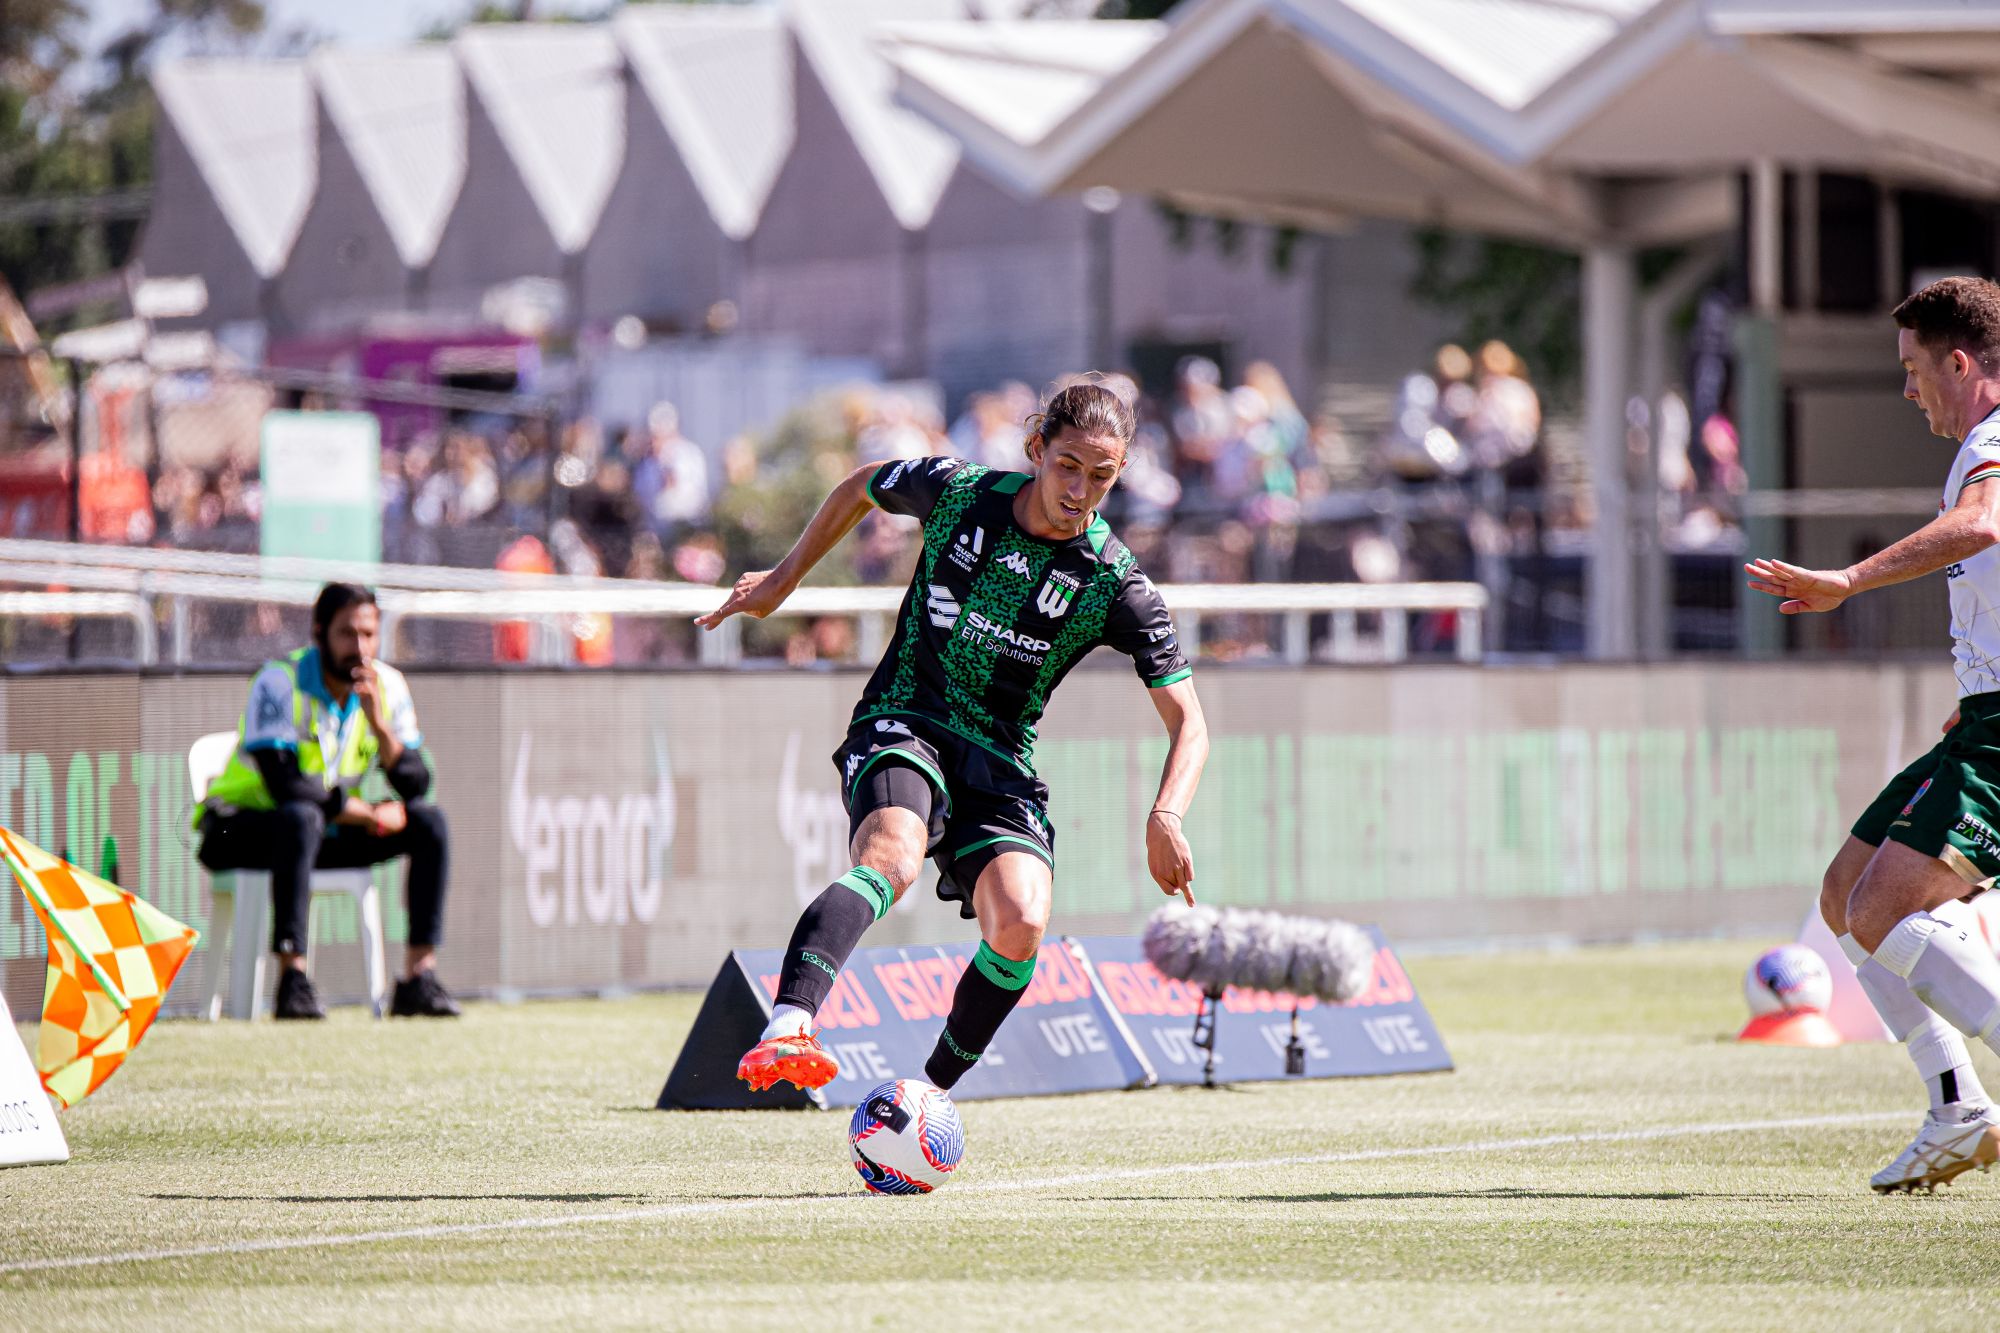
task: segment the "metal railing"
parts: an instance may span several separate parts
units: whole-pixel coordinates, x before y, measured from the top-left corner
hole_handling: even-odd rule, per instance
[[[546,666],[566,663],[564,623],[580,615],[690,620],[719,606],[727,590],[704,585],[526,575],[415,566],[375,566],[0,540],[0,583],[71,591],[0,592],[0,617],[120,617],[135,627],[134,661],[143,666],[160,663],[162,625],[168,640],[164,661],[183,666],[192,662],[192,605],[204,601],[309,608],[328,575],[375,580],[383,618],[384,655],[393,660],[408,621],[441,620],[535,624],[530,659]],[[1324,614],[1330,621],[1321,656],[1336,661],[1403,661],[1409,656],[1409,616],[1451,612],[1454,653],[1459,661],[1479,661],[1488,596],[1477,583],[1424,584],[1184,584],[1159,587],[1190,649],[1199,653],[1205,617],[1227,615],[1277,616],[1279,660],[1298,665],[1313,658],[1311,618]],[[857,621],[856,656],[867,662],[881,655],[904,592],[900,587],[812,587],[796,589],[774,617],[852,617]],[[699,662],[725,667],[743,661],[741,617],[698,639]],[[1380,632],[1371,651],[1359,630],[1362,615],[1379,616]]]
[[[133,660],[139,666],[152,666],[158,662],[158,636],[152,604],[137,594],[100,592],[28,592],[0,591],[0,619],[60,617],[80,619],[120,619],[130,624],[134,632]]]
[[[270,557],[174,549],[0,538],[0,564],[47,564],[90,568],[308,582],[318,585],[337,580],[359,582],[376,589],[391,588],[453,590],[529,587],[628,587],[630,580],[516,573],[483,568],[355,562],[293,557]]]

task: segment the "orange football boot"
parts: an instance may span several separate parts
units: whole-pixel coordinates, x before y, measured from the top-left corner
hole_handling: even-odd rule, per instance
[[[837,1077],[838,1067],[834,1057],[823,1048],[812,1033],[793,1036],[780,1036],[761,1041],[742,1057],[736,1075],[753,1090],[762,1091],[771,1088],[777,1081],[788,1081],[803,1089],[819,1089]]]

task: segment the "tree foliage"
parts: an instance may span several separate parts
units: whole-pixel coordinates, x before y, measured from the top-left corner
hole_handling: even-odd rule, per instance
[[[0,11],[0,200],[80,199],[142,187],[151,181],[154,106],[147,80],[153,57],[169,39],[192,49],[207,49],[248,39],[264,30],[263,0],[155,0],[140,21],[93,53],[82,50],[87,7],[78,0],[3,0]],[[0,224],[0,275],[19,293],[116,269],[130,259],[142,223],[137,216],[94,217],[86,206],[46,220]]]
[[[1472,347],[1491,338],[1505,341],[1526,360],[1536,383],[1560,400],[1574,395],[1581,366],[1581,342],[1578,316],[1581,265],[1576,254],[1526,243],[1426,228],[1413,233],[1420,266],[1409,287],[1412,298],[1456,318],[1453,338]]]

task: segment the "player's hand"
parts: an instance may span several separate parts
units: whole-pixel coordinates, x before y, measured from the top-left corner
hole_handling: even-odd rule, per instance
[[[1192,889],[1194,873],[1191,850],[1182,832],[1180,819],[1168,812],[1154,811],[1148,815],[1145,835],[1149,872],[1164,894],[1179,893],[1190,907],[1196,904]]]
[[[365,661],[351,673],[352,690],[366,719],[379,736],[387,733],[388,725],[382,702],[379,678],[371,663]]]
[[[1846,571],[1808,570],[1771,559],[1757,559],[1745,565],[1749,588],[1784,599],[1778,609],[1786,615],[1827,612],[1836,608],[1855,592]]]
[[[1961,719],[1961,712],[1959,708],[1955,707],[1953,712],[1944,724],[1941,730],[1943,734],[1947,734],[1958,725]]]
[[[780,606],[789,590],[781,581],[773,578],[774,571],[758,571],[744,573],[736,582],[728,599],[714,611],[696,618],[694,623],[704,629],[713,630],[731,615],[740,614],[762,619]]]
[[[381,802],[373,807],[370,831],[374,836],[391,836],[404,830],[407,826],[407,810],[401,802]]]

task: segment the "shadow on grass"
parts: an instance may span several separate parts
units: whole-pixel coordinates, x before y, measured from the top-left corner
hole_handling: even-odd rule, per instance
[[[627,1193],[594,1192],[588,1193],[399,1194],[339,1195],[290,1195],[258,1196],[180,1193],[155,1193],[145,1196],[158,1200],[185,1201],[314,1204],[365,1203],[413,1203],[443,1201],[511,1201],[567,1203],[591,1203],[628,1200],[643,1200],[649,1196]]]
[[[1434,1200],[1543,1201],[1650,1201],[1733,1200],[1764,1202],[1813,1196],[1798,1194],[1660,1191],[1640,1192],[1545,1190],[1511,1187],[1500,1187],[1478,1190],[1434,1190],[1334,1191],[1293,1194],[1223,1195],[1134,1195],[1046,1196],[1049,1202],[1101,1203],[1116,1202],[1158,1203],[1167,1201],[1236,1202],[1263,1202],[1289,1204],[1322,1203],[1369,1203]]]
[[[1236,1196],[1237,1201],[1286,1203],[1415,1201],[1422,1200],[1540,1200],[1677,1201],[1700,1199],[1772,1199],[1775,1195],[1667,1191],[1651,1192],[1628,1192],[1573,1190],[1541,1190],[1514,1186],[1470,1190],[1318,1192],[1289,1195],[1280,1194]]]

